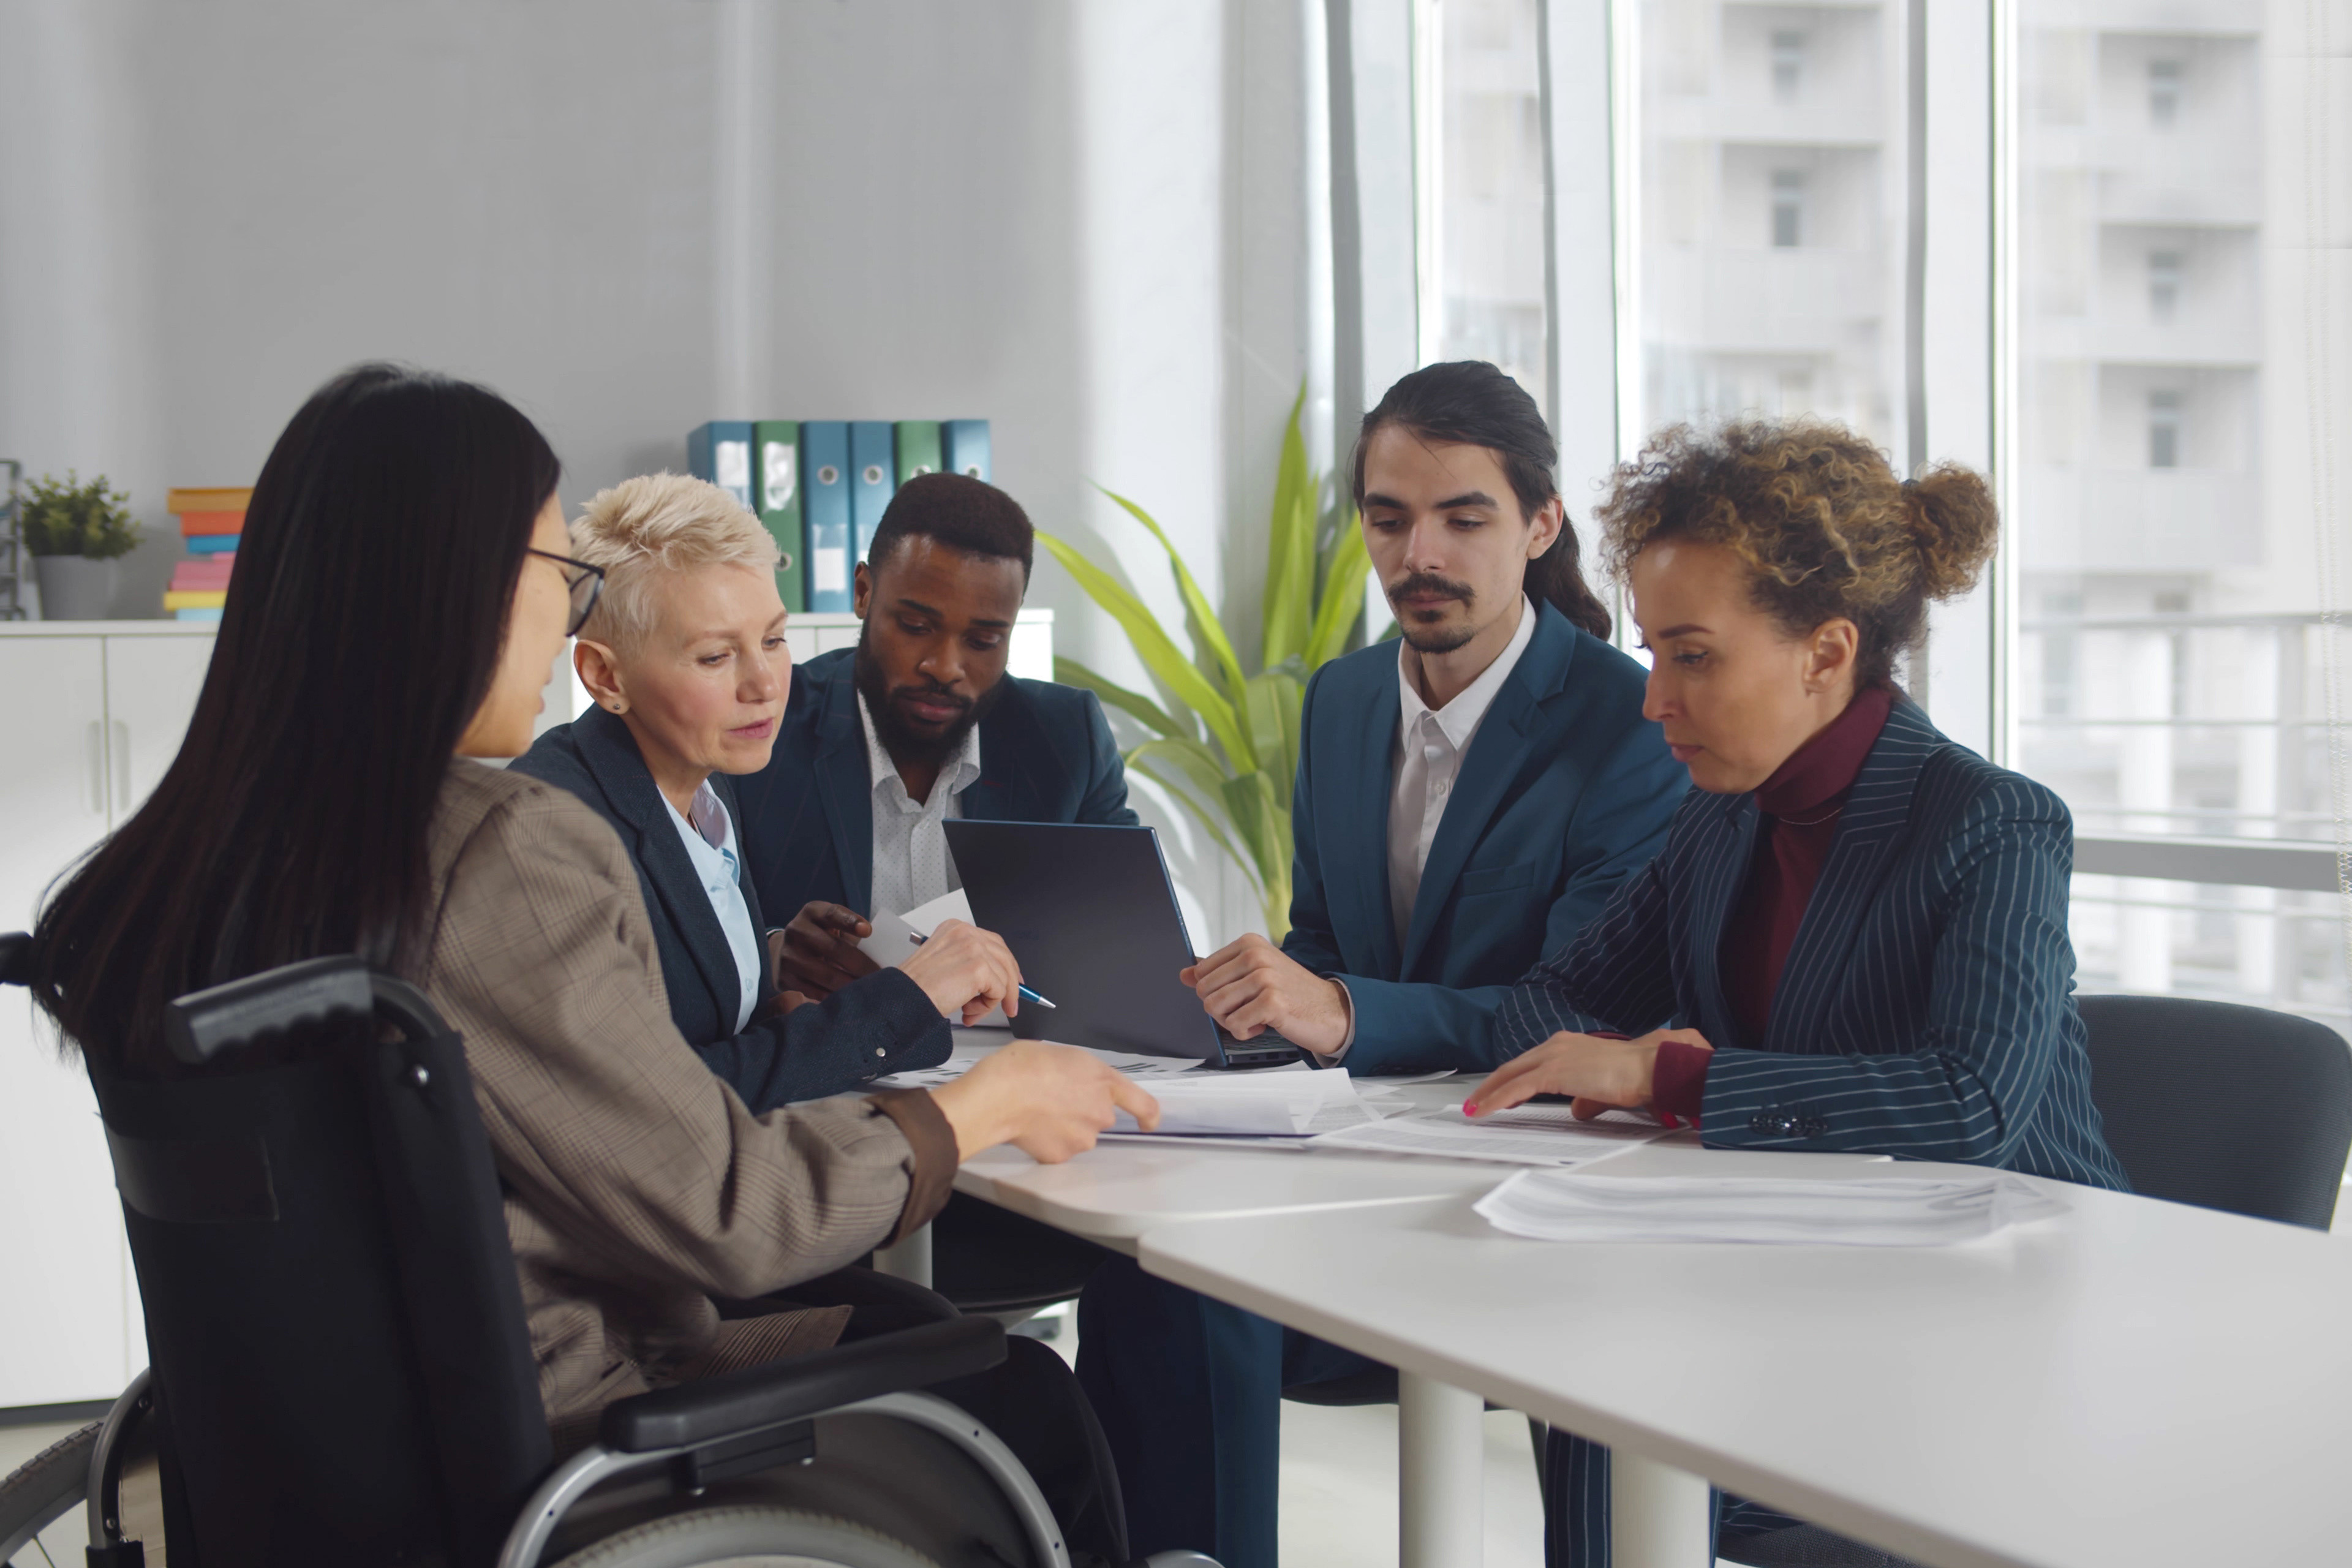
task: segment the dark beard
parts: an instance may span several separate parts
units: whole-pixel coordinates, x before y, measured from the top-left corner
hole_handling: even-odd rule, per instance
[[[1475,633],[1468,627],[1440,627],[1422,628],[1410,622],[1401,610],[1394,616],[1402,639],[1421,654],[1447,654],[1465,645]],[[1433,592],[1451,595],[1468,605],[1475,602],[1475,596],[1468,585],[1443,578],[1433,574],[1416,573],[1385,590],[1394,611],[1396,597],[1408,593]]]
[[[890,699],[891,692],[877,659],[872,657],[865,626],[854,654],[853,677],[856,689],[863,696],[882,744],[894,762],[936,771],[961,750],[972,729],[987,716],[1001,697],[1004,683],[1002,679],[971,700],[937,687],[909,688],[950,702],[966,701],[962,714],[936,738],[914,731],[903,721]]]

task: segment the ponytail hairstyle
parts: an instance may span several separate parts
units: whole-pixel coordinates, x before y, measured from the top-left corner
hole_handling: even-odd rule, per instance
[[[183,1072],[163,1047],[163,1009],[175,996],[309,957],[352,953],[390,967],[428,915],[427,832],[459,739],[491,688],[536,516],[554,493],[560,466],[541,432],[514,406],[482,386],[394,366],[369,363],[338,376],[311,395],[278,439],[258,477],[246,518],[236,572],[187,736],[152,796],[49,898],[37,923],[35,996],[74,1044],[108,1067],[152,1076]]]
[[[1679,425],[1655,435],[1636,459],[1618,467],[1612,493],[1598,510],[1608,566],[1622,581],[1643,549],[1666,540],[1685,539],[1727,548],[1748,569],[1754,603],[1796,638],[1836,617],[1850,619],[1859,629],[1855,689],[1891,685],[1894,660],[1921,640],[1928,603],[1953,598],[1973,587],[1997,542],[1999,514],[1984,478],[1958,464],[1941,464],[1916,479],[1898,479],[1884,452],[1840,424],[1802,419],[1736,421],[1706,435]]]
[[[1398,380],[1363,420],[1352,458],[1352,496],[1360,509],[1365,494],[1366,452],[1372,436],[1391,424],[1427,442],[1476,446],[1492,451],[1501,462],[1524,518],[1529,518],[1559,494],[1554,474],[1558,460],[1557,446],[1533,398],[1497,366],[1479,360],[1429,364]],[[1578,628],[1605,641],[1612,632],[1611,614],[1587,583],[1580,569],[1580,544],[1574,527],[1563,511],[1561,531],[1549,549],[1528,563],[1525,587],[1538,600],[1549,603]]]

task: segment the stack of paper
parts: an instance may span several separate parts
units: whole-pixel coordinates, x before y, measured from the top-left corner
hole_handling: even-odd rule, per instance
[[[1160,1107],[1160,1124],[1154,1134],[1145,1134],[1124,1111],[1108,1136],[1223,1137],[1299,1139],[1373,1122],[1377,1115],[1360,1100],[1349,1074],[1334,1071],[1278,1071],[1257,1073],[1205,1072],[1150,1082],[1147,1087]]]
[[[1511,1177],[1475,1205],[1476,1211],[1503,1232],[1536,1239],[1590,1242],[1695,1242],[1886,1246],[1946,1246],[1986,1237],[2011,1225],[2064,1211],[2065,1205],[2030,1183],[2003,1172],[1974,1177],[1893,1178],[1842,1181],[1725,1177],[1615,1177],[1600,1174],[1524,1172]]]
[[[1316,1138],[1314,1148],[1568,1168],[1582,1166],[1662,1137],[1666,1130],[1656,1121],[1630,1113],[1610,1112],[1599,1121],[1579,1122],[1565,1105],[1522,1106],[1474,1121],[1454,1110],[1421,1115],[1403,1116],[1336,1131]]]
[[[892,1074],[872,1080],[876,1087],[889,1089],[933,1088],[957,1079],[979,1061],[1008,1043],[1009,1036],[997,1031],[977,1036],[957,1032],[949,1060],[937,1066]],[[1131,1079],[1152,1080],[1200,1072],[1195,1060],[1081,1047]]]

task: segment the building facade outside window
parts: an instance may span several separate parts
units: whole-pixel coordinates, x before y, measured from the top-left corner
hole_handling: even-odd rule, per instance
[[[1438,358],[1490,360],[1512,376],[1541,404],[1547,397],[1548,355],[1544,255],[1545,192],[1536,0],[1445,0],[1436,9],[1441,128],[1439,221]]]
[[[2281,196],[2301,193],[2305,144],[2280,116],[2265,117],[2265,8],[2234,0],[2175,0],[2161,16],[2126,0],[2021,11],[2019,370],[2021,469],[2010,529],[2020,573],[2019,689],[2041,694],[2021,715],[2017,767],[2060,790],[2074,812],[2078,837],[2335,841],[2323,691],[2329,674],[2309,487],[2288,477],[2310,469],[2305,430],[2315,356],[2346,353],[2344,316],[2310,318],[2305,289],[2279,272]],[[2180,993],[2278,1007],[2347,1026],[2342,903],[2334,893],[2078,874],[2072,922],[2084,989]]]
[[[1906,62],[1903,5],[1874,3],[1799,8],[1712,0],[1642,0],[1636,126],[1640,223],[1633,261],[1638,276],[1641,429],[1677,422],[1706,423],[1741,413],[1832,416],[1890,447],[1897,443],[1903,377]]]

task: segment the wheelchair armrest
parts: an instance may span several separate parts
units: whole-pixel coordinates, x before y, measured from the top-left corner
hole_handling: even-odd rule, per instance
[[[17,931],[0,934],[0,984],[28,986],[33,983],[35,943],[30,933]]]
[[[992,1319],[967,1317],[921,1326],[803,1356],[692,1382],[618,1401],[604,1410],[600,1436],[604,1447],[622,1454],[696,1447],[728,1437],[803,1418],[877,1395],[908,1390],[986,1370],[1003,1362],[1006,1353],[1003,1328]]]

